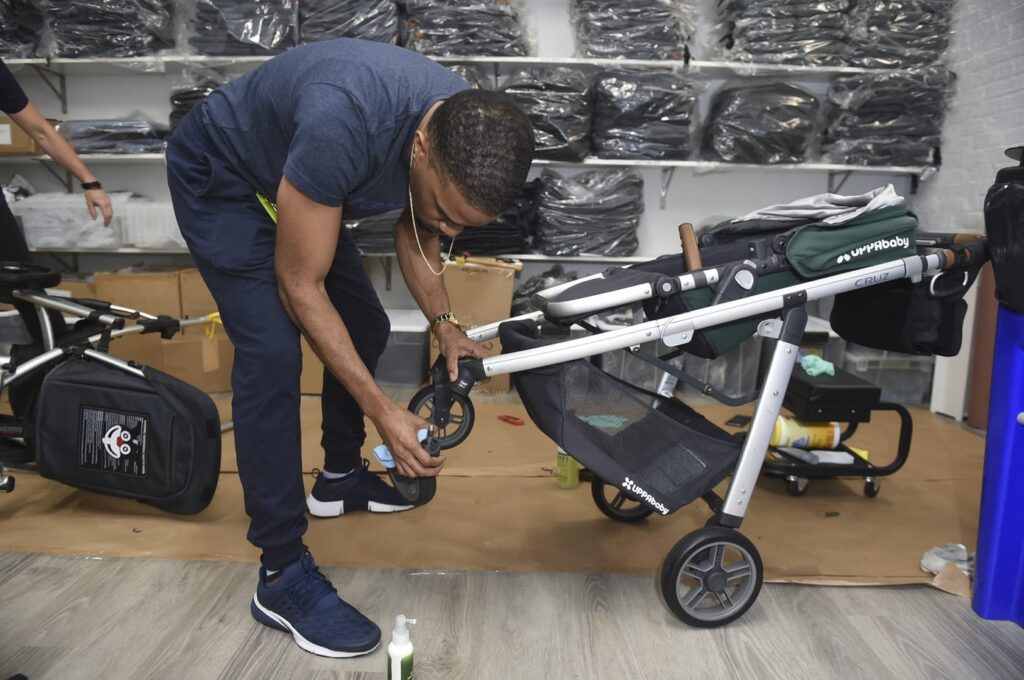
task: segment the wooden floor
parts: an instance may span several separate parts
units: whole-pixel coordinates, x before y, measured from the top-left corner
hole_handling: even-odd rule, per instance
[[[856,588],[768,585],[746,617],[724,629],[691,629],[673,620],[656,598],[652,577],[540,573],[440,572],[332,568],[325,571],[344,595],[385,628],[385,645],[392,616],[402,612],[420,620],[413,628],[417,680],[621,679],[728,678],[758,679],[889,678],[1011,679],[1024,677],[1024,631],[1012,624],[982,621],[973,614],[967,601],[927,587]],[[22,672],[31,679],[119,678],[333,678],[349,680],[385,680],[385,651],[350,660],[323,659],[301,651],[286,634],[256,624],[248,612],[256,571],[252,564],[135,559],[95,559],[0,553],[0,679]]]

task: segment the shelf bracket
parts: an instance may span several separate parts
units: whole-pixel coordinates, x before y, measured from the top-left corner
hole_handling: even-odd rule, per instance
[[[848,170],[839,172],[829,170],[827,187],[828,193],[836,193],[840,191],[852,174],[852,171]],[[842,178],[836,184],[836,178]]]
[[[63,114],[67,114],[68,110],[67,105],[67,95],[65,75],[44,66],[32,64],[32,67],[44,82],[58,98],[61,104],[61,110]],[[56,86],[51,78],[56,79]]]
[[[660,197],[660,207],[663,211],[666,208],[667,194],[675,173],[676,168],[674,167],[662,168],[661,174]]]
[[[385,277],[385,291],[392,291],[392,257],[389,255],[381,258],[381,263]]]
[[[53,168],[53,163],[46,159],[37,159],[44,169],[48,171],[65,189],[67,193],[73,193],[73,187],[72,174],[68,171],[64,171],[63,173]]]

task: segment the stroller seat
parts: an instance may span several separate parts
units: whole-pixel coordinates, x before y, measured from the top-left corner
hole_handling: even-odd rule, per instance
[[[613,378],[584,359],[513,374],[513,381],[529,415],[541,430],[602,479],[615,480],[626,478],[626,492],[660,514],[668,514],[700,497],[719,482],[734,468],[740,452],[741,441],[722,430],[680,401],[653,394]],[[509,352],[544,346],[551,343],[539,337],[534,324],[518,321],[501,324],[500,335],[503,348]]]

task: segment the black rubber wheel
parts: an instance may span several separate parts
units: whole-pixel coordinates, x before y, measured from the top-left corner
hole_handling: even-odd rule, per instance
[[[867,498],[874,498],[880,493],[880,482],[876,479],[866,479],[864,485],[864,493]]]
[[[792,477],[786,477],[786,488],[789,495],[796,497],[800,497],[805,494],[809,483],[808,479]]]
[[[450,420],[447,426],[437,431],[437,438],[442,450],[452,448],[463,442],[471,433],[475,419],[475,410],[471,399],[450,392]],[[431,422],[434,408],[434,390],[433,386],[428,385],[418,391],[411,399],[407,409]]]
[[[11,303],[13,299],[9,292],[18,289],[34,289],[38,290],[58,286],[61,280],[61,274],[47,267],[27,263],[15,262],[0,262],[0,301]]]
[[[625,493],[625,491],[605,482],[595,475],[591,483],[592,496],[599,510],[609,518],[619,522],[628,523],[634,523],[642,521],[652,514],[653,510],[649,508]]]
[[[706,628],[723,626],[741,617],[752,605],[758,596],[763,582],[763,565],[758,552],[751,541],[736,530],[723,527],[697,529],[686,536],[670,550],[663,563],[658,578],[658,591],[664,603],[677,618],[690,626]]]
[[[393,468],[388,470],[388,474],[393,486],[400,496],[409,504],[415,506],[421,506],[431,501],[436,492],[436,478],[432,477],[412,478],[403,476]]]

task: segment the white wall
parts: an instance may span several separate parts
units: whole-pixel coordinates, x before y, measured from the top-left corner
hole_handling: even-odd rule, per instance
[[[957,89],[943,129],[942,166],[938,173],[921,187],[915,206],[924,228],[936,231],[981,231],[983,227],[983,200],[997,169],[1012,164],[1003,154],[1004,149],[1024,143],[1024,3],[1019,0],[960,1],[957,5],[950,65],[958,76]]]

